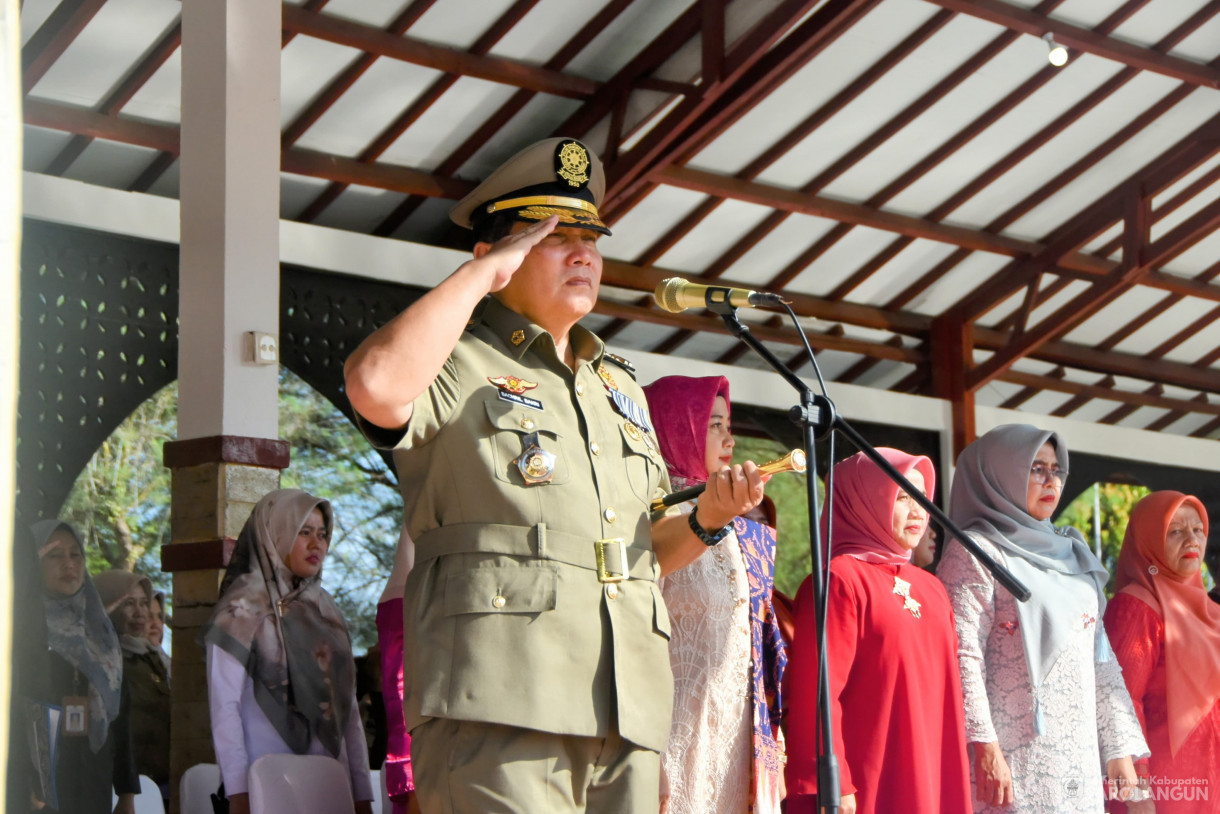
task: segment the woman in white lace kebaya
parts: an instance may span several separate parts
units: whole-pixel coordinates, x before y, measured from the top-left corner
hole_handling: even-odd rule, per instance
[[[1102,812],[1107,792],[1125,797],[1137,787],[1133,759],[1149,754],[1139,723],[1101,622],[1107,573],[1076,530],[1053,527],[1050,520],[1060,498],[1068,467],[1068,450],[1057,434],[1026,425],[1001,425],[966,448],[958,459],[949,515],[990,555],[1031,589],[1032,599],[1018,603],[957,541],[948,539],[938,571],[953,605],[959,641],[967,736],[973,755],[973,779],[977,812]]]
[[[668,748],[662,756],[662,811],[668,814],[778,814],[782,790],[782,739],[779,729],[779,691],[786,654],[771,602],[776,537],[773,527],[739,517],[733,522],[730,533],[691,564],[660,581],[671,623],[670,659],[675,683],[673,717]],[[734,442],[729,427],[728,381],[723,377],[694,378],[671,375],[644,388],[657,436],[675,490],[698,484],[730,464]]]

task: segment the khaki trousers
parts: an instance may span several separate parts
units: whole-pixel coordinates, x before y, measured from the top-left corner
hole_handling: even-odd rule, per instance
[[[562,735],[486,723],[434,718],[411,731],[411,753],[414,780],[422,814],[656,814],[659,807],[660,754],[624,741],[616,732],[605,739]]]

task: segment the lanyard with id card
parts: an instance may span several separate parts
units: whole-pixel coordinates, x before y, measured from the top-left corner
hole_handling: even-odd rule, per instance
[[[62,733],[66,736],[83,736],[88,734],[88,711],[89,699],[85,696],[72,695],[63,697],[62,712]]]

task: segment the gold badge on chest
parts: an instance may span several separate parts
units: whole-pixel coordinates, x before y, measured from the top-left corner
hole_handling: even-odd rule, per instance
[[[607,387],[617,392],[618,387],[614,379],[603,365],[599,363],[597,371],[598,375]]]
[[[911,584],[895,574],[894,580],[893,593],[904,600],[904,609],[908,611],[916,618],[921,618],[921,603],[914,599],[910,594]]]
[[[548,483],[553,479],[557,458],[554,454],[543,449],[539,442],[538,432],[531,432],[522,439],[523,449],[521,454],[514,462],[526,484],[531,486]]]

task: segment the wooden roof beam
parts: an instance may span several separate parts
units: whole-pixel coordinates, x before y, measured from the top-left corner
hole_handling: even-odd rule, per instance
[[[1141,70],[1161,74],[1196,86],[1220,89],[1220,72],[1212,67],[1148,49],[1040,14],[1000,0],[927,0],[935,5],[980,18],[1012,30],[1039,38],[1049,32],[1054,34],[1057,43]]]
[[[468,160],[494,137],[537,93],[523,89],[517,91],[439,164],[435,172],[444,175],[455,175]],[[612,22],[630,4],[631,0],[611,0],[570,40],[543,66],[550,70],[561,70]],[[403,201],[373,229],[373,235],[391,236],[426,199],[418,196],[410,196]]]
[[[289,3],[283,3],[283,30],[346,46],[369,53],[431,68],[442,72],[468,76],[563,97],[583,100],[595,93],[600,85],[592,80],[510,59],[476,54],[395,35],[382,29],[330,15],[309,11]]]
[[[1200,401],[1165,397],[1148,392],[1125,391],[1099,385],[1092,385],[1017,371],[1008,370],[1000,378],[1004,381],[1025,386],[1071,394],[1075,396],[1086,396],[1086,400],[1099,399],[1123,402],[1140,406],[1207,414],[1220,416],[1220,403],[1204,403]]]
[[[367,164],[352,159],[298,148],[281,152],[281,169],[287,172],[406,193],[453,199],[459,198],[475,187],[474,183],[410,168],[383,164]],[[136,145],[174,155],[179,152],[179,128],[120,117],[106,116],[95,111],[27,99],[24,105],[25,120],[33,125]]]
[[[732,335],[719,317],[686,313],[674,314],[655,309],[600,299],[593,312],[617,318],[681,328],[692,333],[705,332],[726,335]],[[867,355],[875,355],[907,363],[918,364],[925,360],[925,353],[915,348],[900,348],[839,335],[832,330],[827,332],[808,331],[807,334],[811,347]],[[761,341],[792,345],[802,345],[801,338],[794,329],[750,323],[749,330]]]
[[[820,126],[844,108],[948,23],[955,15],[951,12],[941,11],[928,20],[827,102],[790,130],[738,173],[736,177],[746,180],[752,180]],[[642,253],[639,258],[640,264],[649,265],[659,261],[661,256],[686,235],[726,199],[717,197],[709,197]],[[752,242],[741,241],[709,266],[701,276],[707,280],[718,277],[760,239],[761,235]]]
[[[282,147],[292,147],[304,134],[379,58],[376,54],[364,52],[327,85],[285,129],[281,138]],[[386,30],[396,36],[401,36],[429,9],[435,4],[436,0],[414,0],[392,20]]]
[[[178,49],[181,43],[181,22],[174,24],[107,96],[97,108],[98,112],[108,115],[116,115]],[[75,136],[49,163],[44,172],[51,175],[62,175],[94,140],[89,136]]]
[[[997,121],[1057,74],[1055,68],[1047,66],[951,137],[884,188],[864,202],[867,206],[882,206]],[[1007,31],[986,45],[965,63],[902,112],[898,114],[804,189],[814,192],[894,134],[951,90],[966,76],[970,75],[1013,40],[1016,35]],[[1118,84],[1090,95],[1095,101],[1084,100],[970,184],[980,190],[1039,145],[1067,127],[1078,117],[1118,88]],[[913,242],[913,238],[903,237],[894,241],[876,258],[860,268],[831,293],[831,299],[841,299],[884,264],[876,262],[898,254]],[[1094,30],[1107,34],[1150,0],[1129,0]],[[926,215],[927,219],[941,221],[961,203],[956,195]],[[818,254],[828,249],[849,232],[851,226],[837,227],[820,241]],[[794,275],[790,266],[769,283],[770,287],[782,285]],[[1035,8],[1038,13],[1049,12],[1059,5],[1062,0],[1044,0]],[[943,11],[928,20],[927,27],[947,13]],[[911,295],[916,296],[924,289],[918,288]]]
[[[719,132],[728,126],[725,119],[750,108],[762,98],[768,79],[790,76],[829,41],[840,36],[863,11],[876,5],[880,0],[829,0],[809,14],[818,4],[817,0],[784,0],[746,34],[738,38],[724,60],[725,73],[720,82],[701,87],[700,95],[687,97],[664,115],[632,149],[607,168],[607,194],[604,208],[611,218],[621,214],[622,203],[638,192],[648,189],[653,182],[649,177],[656,167],[671,163],[688,150],[692,141],[709,132]],[[700,118],[719,101],[723,103],[720,115],[713,121]],[[758,74],[749,74],[757,66]]]
[[[973,389],[986,384],[1021,358],[1028,355],[1046,342],[1067,332],[1087,319],[1134,285],[1154,266],[1166,262],[1220,226],[1220,200],[1200,211],[1147,248],[1141,250],[1148,226],[1147,198],[1140,196],[1143,204],[1128,216],[1126,231],[1136,236],[1128,246],[1128,253],[1138,258],[1124,263],[1112,274],[1075,297],[1032,329],[1014,337],[1005,348],[974,369],[968,377]]]
[[[670,166],[659,172],[657,177],[667,185],[752,203],[779,210],[809,215],[954,245],[976,251],[983,251],[1011,257],[1027,257],[1042,252],[1045,247],[1038,243],[899,214],[863,205],[811,195],[803,192],[719,175],[686,167]],[[1064,252],[1060,263],[1066,268],[1095,273],[1106,273],[1113,269],[1114,263],[1077,252]]]
[[[1054,340],[1044,344],[1030,358],[1071,369],[1076,369],[1152,382],[1156,381],[1190,390],[1220,392],[1220,371],[1201,366],[1175,362],[1164,359],[1155,360],[1144,357]],[[975,326],[974,343],[976,348],[994,351],[1002,350],[1010,340],[1009,333]]]
[[[22,94],[28,94],[89,23],[104,4],[105,0],[64,0],[59,4],[22,48]]]
[[[1107,229],[1110,225],[1124,217],[1125,202],[1137,188],[1142,196],[1150,198],[1220,150],[1220,113],[1179,140],[1176,144],[1114,187],[1107,193],[1052,232],[1044,242],[1045,246],[1033,258],[1001,270],[987,282],[978,287],[951,309],[953,318],[977,319],[1028,283],[1032,276],[1041,273],[1049,267],[1068,265],[1060,260]],[[1111,261],[1086,255],[1099,267],[1108,267],[1107,276],[1116,267]]]
[[[461,78],[459,74],[446,73],[437,78],[376,136],[368,146],[358,154],[357,160],[364,163],[373,163],[400,138],[410,125],[415,122]],[[483,57],[537,4],[538,0],[516,0],[470,47],[466,53]],[[332,182],[308,204],[303,208],[297,219],[303,222],[314,222],[350,185],[340,182]]]

